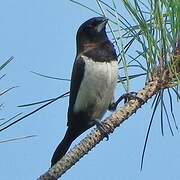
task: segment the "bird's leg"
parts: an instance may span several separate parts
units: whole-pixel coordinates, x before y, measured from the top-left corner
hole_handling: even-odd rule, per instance
[[[142,103],[145,101],[139,97],[137,97],[137,92],[128,92],[130,93],[126,93],[119,97],[119,99],[115,102],[114,102],[109,105],[109,110],[111,111],[115,111],[119,103],[124,99],[124,103],[125,103],[133,99],[137,99],[137,100]]]
[[[100,132],[104,134],[107,140],[109,140],[109,136],[107,132],[106,125],[105,124],[107,123],[102,122],[98,119],[96,119],[94,120],[95,124]]]
[[[115,101],[114,98],[115,97],[113,97],[110,104],[109,105],[108,110],[111,111],[115,111],[117,106]]]

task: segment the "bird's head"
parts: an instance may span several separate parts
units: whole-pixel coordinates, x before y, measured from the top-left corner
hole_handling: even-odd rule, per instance
[[[83,23],[79,28],[77,32],[76,40],[77,42],[77,48],[80,47],[81,47],[86,44],[96,43],[107,40],[106,29],[106,25],[108,21],[109,20],[105,17],[96,17],[92,18]]]

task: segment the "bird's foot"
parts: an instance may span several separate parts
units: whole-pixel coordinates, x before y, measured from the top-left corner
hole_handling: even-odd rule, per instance
[[[109,105],[108,110],[111,111],[115,111],[117,107],[118,104],[115,102],[113,102]]]
[[[111,105],[110,103],[109,110],[114,111],[115,111],[119,103],[123,100],[124,100],[124,104],[125,103],[133,99],[137,99],[140,103],[144,103],[144,100],[142,98],[138,97],[137,96],[137,92],[128,92],[130,93],[126,93],[119,97],[119,98],[115,103],[114,101]]]
[[[105,135],[107,141],[108,139],[109,141],[109,137],[106,126],[107,124],[104,122],[102,122],[98,119],[96,119],[94,120],[95,124],[100,132]]]
[[[126,93],[122,95],[122,99],[124,99],[124,103],[125,103],[131,100],[135,99],[139,101],[141,103],[145,102],[144,101],[143,99],[137,96],[137,92],[128,92],[130,93]]]

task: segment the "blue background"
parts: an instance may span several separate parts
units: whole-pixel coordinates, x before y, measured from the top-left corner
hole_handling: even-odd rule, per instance
[[[30,73],[30,71],[36,71],[48,75],[64,78],[70,78],[71,71],[75,55],[75,40],[76,32],[80,24],[86,20],[97,15],[67,0],[55,0],[51,1],[45,0],[20,0],[14,1],[12,0],[0,1],[0,60],[1,64],[12,55],[16,58],[0,73],[7,73],[6,77],[0,81],[1,86],[0,91],[9,87],[18,85],[18,87],[0,98],[4,105],[1,111],[1,117],[9,118],[19,112],[27,113],[36,107],[22,108],[17,108],[18,105],[54,97],[69,90],[69,82],[55,80],[43,78]],[[165,137],[162,136],[160,130],[160,113],[157,113],[153,123],[148,143],[143,170],[144,171],[140,172],[140,161],[145,137],[152,110],[149,102],[147,103],[135,114],[111,135],[109,141],[104,141],[97,146],[87,155],[82,159],[61,178],[64,180],[77,179],[81,180],[102,179],[107,180],[111,179],[138,180],[151,179],[176,180],[180,179],[179,162],[180,164],[180,136],[173,126],[175,136],[171,136],[170,132],[167,126],[167,122],[165,119]],[[68,102],[68,98],[64,98],[43,109],[38,113],[31,116],[5,131],[0,133],[0,140],[29,135],[39,135],[35,138],[0,144],[0,179],[5,180],[31,180],[35,179],[49,168],[51,157],[57,145],[63,137],[66,130],[66,117]],[[130,89],[136,91],[143,87],[137,79]],[[174,102],[174,109],[179,125],[179,104]],[[97,11],[98,9],[95,1],[87,1],[86,4]],[[117,94],[120,94],[124,92],[118,85]],[[117,4],[121,10],[121,3],[117,1]],[[76,143],[85,136],[83,135],[76,142]],[[126,16],[127,14],[121,11]]]

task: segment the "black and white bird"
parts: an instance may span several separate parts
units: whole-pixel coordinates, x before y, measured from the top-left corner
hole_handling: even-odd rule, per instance
[[[70,94],[69,101],[67,130],[65,136],[56,149],[53,155],[51,162],[51,166],[52,166],[63,157],[69,148],[72,142],[80,135],[88,129],[95,125],[101,130],[103,131],[103,125],[100,121],[113,102],[114,91],[117,83],[118,73],[118,68],[117,57],[116,52],[113,45],[109,39],[106,33],[106,26],[108,19],[104,17],[95,17],[88,20],[81,25],[78,30],[76,38],[77,52],[72,72],[70,90]]]

